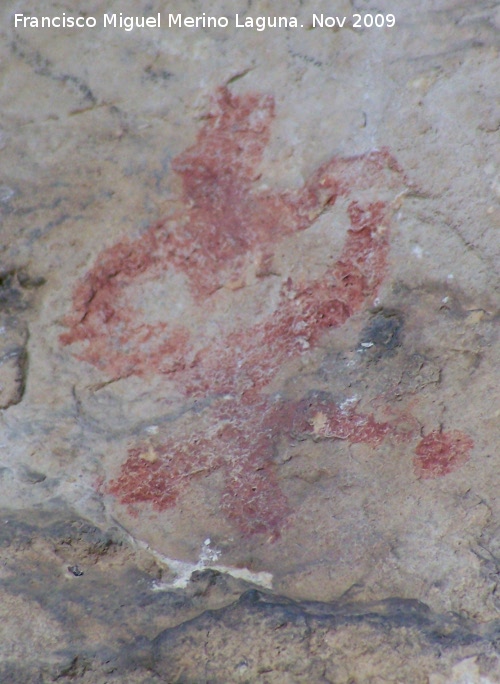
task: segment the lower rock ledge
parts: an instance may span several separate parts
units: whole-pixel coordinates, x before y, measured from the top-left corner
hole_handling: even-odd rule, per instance
[[[162,570],[151,555],[128,544],[116,528],[104,532],[68,509],[51,511],[2,511],[0,533],[0,615],[0,681],[15,684],[57,682],[152,684],[214,684],[230,682],[313,683],[404,682],[408,684],[441,684],[464,681],[481,684],[500,681],[500,621],[478,624],[459,615],[435,613],[419,600],[391,598],[375,602],[327,602],[297,601],[258,589],[247,582],[212,569],[195,572],[184,589],[153,590],[162,577]]]

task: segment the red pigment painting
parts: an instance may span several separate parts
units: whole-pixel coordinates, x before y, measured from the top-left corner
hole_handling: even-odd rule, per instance
[[[257,94],[238,96],[219,88],[195,144],[174,160],[172,170],[181,180],[181,194],[166,219],[151,227],[137,239],[125,239],[102,252],[74,291],[72,312],[64,320],[67,330],[60,336],[61,345],[72,345],[76,357],[97,367],[110,379],[159,374],[172,381],[186,399],[202,399],[214,428],[208,433],[176,433],[155,448],[145,442],[131,447],[118,477],[109,483],[106,490],[127,506],[147,504],[160,511],[174,506],[193,478],[221,471],[225,482],[220,503],[222,512],[244,534],[266,533],[277,536],[292,511],[280,486],[272,456],[282,435],[365,442],[376,447],[389,435],[401,439],[397,424],[377,422],[374,417],[337,406],[330,396],[315,392],[298,402],[286,401],[265,391],[286,361],[308,354],[333,329],[340,326],[374,299],[386,275],[393,201],[406,186],[406,177],[394,157],[385,149],[351,157],[334,157],[322,165],[296,190],[277,190],[260,183],[262,156],[269,142],[275,107],[272,96]],[[273,275],[273,260],[284,238],[308,230],[327,209],[343,201],[349,224],[339,257],[318,276],[305,279],[284,278],[272,311],[255,316],[255,321],[210,327],[219,290],[235,292],[244,287],[250,266],[256,279]],[[448,474],[466,461],[473,442],[459,432],[423,436],[415,451],[415,468],[423,478]],[[166,311],[163,320],[148,320],[140,294],[148,291],[167,273],[181,275],[190,300],[190,318],[196,318],[196,333],[187,321]],[[380,188],[380,196],[373,198],[373,187]],[[406,433],[404,439],[411,440],[417,435]],[[200,321],[207,326],[200,336]]]
[[[425,479],[445,475],[454,471],[468,460],[473,443],[470,437],[458,431],[452,431],[445,433],[433,431],[421,440],[415,450],[415,457],[414,462],[416,474]]]

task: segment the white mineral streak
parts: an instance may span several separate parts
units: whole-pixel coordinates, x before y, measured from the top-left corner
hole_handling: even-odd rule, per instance
[[[246,568],[235,568],[215,563],[222,553],[217,548],[213,548],[210,539],[206,539],[203,543],[198,561],[194,563],[169,558],[154,549],[144,541],[133,538],[128,532],[124,530],[132,543],[145,550],[161,565],[166,567],[175,574],[175,578],[170,582],[163,581],[153,583],[152,590],[157,591],[186,588],[193,572],[211,569],[254,584],[267,589],[272,589],[273,575],[268,572],[254,572]]]

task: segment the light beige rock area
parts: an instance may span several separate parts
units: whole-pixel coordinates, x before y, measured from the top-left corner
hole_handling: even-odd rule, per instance
[[[120,2],[39,2],[32,15],[96,17],[95,28],[16,28],[15,15],[29,12],[22,3],[6,0],[0,10],[0,559],[0,682],[197,682],[377,682],[489,684],[500,681],[498,574],[500,570],[499,426],[500,120],[500,11],[493,1],[297,2],[134,2],[134,15],[161,19],[160,28],[103,27],[103,16],[131,11]],[[169,15],[228,17],[227,28],[168,27]],[[257,16],[297,18],[298,27],[258,29],[235,26]],[[356,14],[386,24],[394,14],[395,27],[353,28]],[[312,27],[321,15],[346,19],[345,27]]]

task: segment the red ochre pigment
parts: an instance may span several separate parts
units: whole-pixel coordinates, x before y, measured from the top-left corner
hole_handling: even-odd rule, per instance
[[[274,116],[274,99],[260,95],[233,96],[227,89],[220,89],[194,146],[175,159],[171,168],[182,180],[181,207],[136,240],[125,239],[100,254],[94,265],[75,288],[72,313],[64,321],[68,329],[60,338],[62,345],[76,345],[76,357],[101,369],[111,379],[167,373],[187,398],[212,398],[208,408],[214,429],[210,435],[181,434],[159,445],[142,443],[131,448],[118,476],[106,489],[134,511],[138,504],[149,504],[159,512],[173,506],[192,479],[222,469],[226,480],[220,503],[222,511],[244,534],[264,533],[277,535],[292,511],[280,487],[272,457],[282,435],[300,435],[317,439],[343,439],[378,446],[386,436],[400,437],[397,425],[377,422],[373,417],[342,410],[330,398],[313,394],[300,402],[276,401],[263,393],[284,362],[313,348],[328,330],[340,326],[375,296],[386,274],[391,203],[384,201],[360,201],[358,197],[375,185],[394,197],[406,186],[403,172],[387,149],[349,158],[335,157],[317,169],[298,191],[258,190],[259,168]],[[194,350],[189,329],[168,322],[146,323],[129,301],[134,288],[156,279],[169,269],[184,274],[194,305],[210,317],[211,296],[225,284],[240,281],[251,256],[259,259],[263,276],[282,238],[306,229],[339,198],[345,198],[350,225],[340,257],[321,277],[305,282],[284,281],[276,311],[248,328],[224,332],[204,347]],[[446,474],[463,463],[473,442],[458,432],[425,437],[416,449],[415,466],[423,478]]]
[[[149,503],[157,510],[163,510],[173,505],[194,476],[206,476],[221,467],[225,473],[225,485],[221,500],[221,510],[245,534],[260,532],[277,533],[290,512],[287,501],[278,484],[272,458],[280,438],[345,439],[352,443],[364,442],[378,447],[387,435],[399,436],[396,426],[376,422],[373,417],[339,409],[328,396],[312,396],[298,402],[273,401],[271,397],[254,398],[248,403],[238,402],[228,397],[210,410],[214,428],[212,436],[208,439],[202,435],[192,434],[176,437],[155,447],[145,443],[129,450],[128,458],[118,478],[110,484],[108,491],[118,497],[122,503],[130,505]]]
[[[454,471],[468,461],[473,442],[471,438],[458,431],[443,432],[433,431],[421,440],[415,449],[414,466],[416,475],[424,479],[446,475]]]

